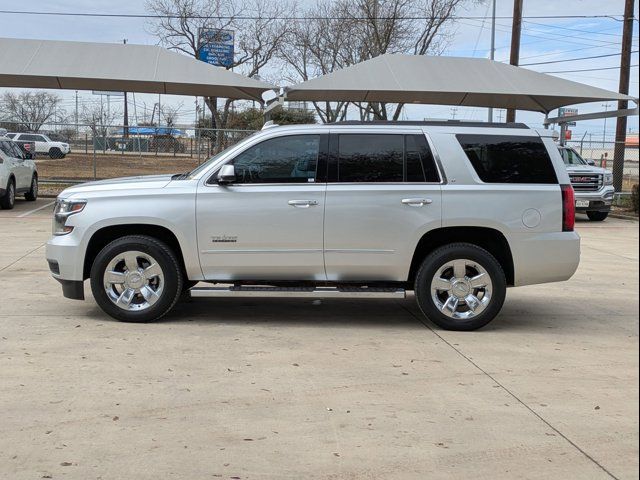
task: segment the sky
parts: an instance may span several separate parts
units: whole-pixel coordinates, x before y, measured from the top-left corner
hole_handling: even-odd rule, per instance
[[[623,23],[611,18],[590,19],[527,19],[526,16],[567,15],[623,15],[624,0],[524,0],[524,19],[521,42],[520,63],[557,62],[526,67],[541,72],[619,67],[620,55],[574,61],[569,60],[582,57],[619,54]],[[105,18],[30,16],[0,13],[0,37],[109,42],[120,43],[126,38],[129,44],[156,44],[159,40],[148,32],[147,20],[138,18]],[[468,2],[469,6],[458,11],[458,15],[486,17],[486,20],[458,20],[449,29],[451,40],[444,55],[489,58],[491,0],[483,2]],[[145,13],[145,0],[102,0],[82,1],[60,0],[22,0],[18,3],[13,0],[0,0],[0,10],[85,12],[92,13],[119,13],[136,14]],[[404,110],[403,119],[420,120],[425,118],[473,120],[487,120],[487,108],[409,105]],[[619,68],[604,70],[553,74],[560,77],[614,91],[618,90]],[[606,124],[603,120],[581,121],[573,129],[573,139],[586,138],[612,140],[615,132],[615,120],[609,119]],[[495,60],[508,62],[511,25],[511,19],[497,19]],[[193,123],[195,115],[195,98],[163,95],[161,100],[162,104],[182,105],[180,123]],[[518,112],[517,119],[535,128],[542,128],[543,115],[535,112]],[[137,110],[150,109],[158,100],[156,95],[136,94],[135,99]],[[578,105],[579,114],[616,108],[614,101],[605,106],[601,102]],[[75,91],[57,90],[63,98],[63,106],[71,114],[75,105]],[[512,16],[513,0],[497,0],[497,16]],[[630,95],[639,96],[638,67],[631,68]],[[638,2],[636,2],[632,52],[638,50]],[[97,102],[99,98],[88,92],[79,92],[80,102]],[[638,116],[628,118],[628,130],[638,132]],[[499,120],[505,113],[501,110],[495,110],[494,119]],[[633,53],[631,64],[638,65],[639,53]],[[116,108],[121,99],[114,98],[111,103]],[[301,0],[302,6],[310,4],[315,0]]]

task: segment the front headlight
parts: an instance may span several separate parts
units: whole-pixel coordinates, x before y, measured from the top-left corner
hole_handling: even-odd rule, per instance
[[[604,185],[612,185],[613,183],[613,174],[609,172],[608,172],[604,174]]]
[[[87,203],[85,200],[71,200],[57,199],[54,209],[53,228],[53,235],[65,235],[70,233],[74,230],[72,226],[67,226],[66,222],[69,217],[82,211]]]

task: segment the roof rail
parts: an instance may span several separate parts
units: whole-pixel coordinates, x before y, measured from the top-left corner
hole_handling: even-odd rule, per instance
[[[331,124],[340,125],[397,125],[420,126],[449,126],[472,127],[501,128],[530,129],[527,125],[523,123],[514,122],[506,123],[470,121],[452,120],[430,121],[394,121],[384,120],[358,121],[351,120],[347,121],[334,122]]]

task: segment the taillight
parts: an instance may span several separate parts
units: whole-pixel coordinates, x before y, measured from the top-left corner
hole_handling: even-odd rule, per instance
[[[562,224],[562,231],[569,232],[574,231],[575,219],[575,196],[573,187],[570,185],[560,185],[562,194],[563,219]]]

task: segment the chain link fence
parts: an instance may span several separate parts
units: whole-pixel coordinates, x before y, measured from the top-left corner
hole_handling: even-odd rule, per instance
[[[613,171],[614,161],[614,151],[617,143],[613,141],[590,141],[568,141],[567,145],[573,147],[585,160],[593,160],[597,166],[603,167],[610,171]],[[639,151],[638,146],[634,146],[626,145],[624,149],[624,168],[622,188],[622,192],[631,192],[632,186],[639,183]]]
[[[215,154],[252,134],[253,130],[195,128],[191,126],[140,126],[69,124],[56,123],[43,125],[35,135],[44,135],[53,142],[67,143],[71,151],[61,159],[51,153],[45,141],[37,145],[36,160],[41,181],[47,191],[47,184],[60,187],[51,187],[52,194],[66,185],[97,179],[150,174],[178,173],[191,170]],[[573,146],[586,160],[592,160],[599,166],[613,170],[615,141],[569,141],[566,145]],[[639,151],[637,146],[627,146],[624,150],[625,167],[622,192],[630,192],[633,185],[639,182]],[[17,132],[14,124],[0,122],[0,127],[12,132]]]
[[[36,132],[22,132],[13,125],[0,122],[0,127],[11,133],[29,133],[35,136],[36,153],[35,158],[42,186],[63,185],[99,179],[150,174],[179,173],[191,170],[215,154],[252,134],[253,130],[217,129],[195,128],[191,126],[141,126],[66,124],[45,124]],[[54,141],[69,144],[69,153],[63,156],[58,153]]]

